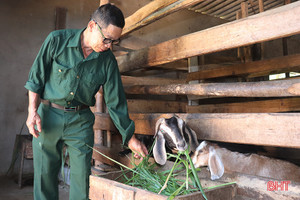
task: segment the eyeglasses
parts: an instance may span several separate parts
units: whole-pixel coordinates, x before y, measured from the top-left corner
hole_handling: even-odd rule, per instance
[[[110,44],[110,43],[114,44],[118,44],[120,42],[120,38],[116,40],[113,40],[105,37],[102,31],[102,29],[99,25],[95,20],[93,20],[96,24],[103,38],[103,43],[106,44]]]

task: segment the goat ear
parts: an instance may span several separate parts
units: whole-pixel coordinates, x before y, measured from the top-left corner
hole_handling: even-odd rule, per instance
[[[155,160],[158,164],[163,165],[166,163],[167,158],[165,144],[165,140],[160,130],[156,134],[156,138],[155,143],[153,149],[153,155]]]
[[[187,136],[189,139],[190,148],[192,148],[189,150],[194,151],[195,151],[198,146],[199,146],[199,142],[198,142],[196,133],[187,125],[186,124],[185,122],[183,125],[183,131],[185,139]]]
[[[155,133],[154,137],[156,137],[158,132],[160,128],[161,123],[165,120],[165,118],[161,118],[157,120],[155,127]]]
[[[217,154],[214,148],[215,147],[209,147],[209,156],[208,165],[211,175],[211,180],[215,180],[221,178],[223,176],[224,172],[224,166],[220,158]]]

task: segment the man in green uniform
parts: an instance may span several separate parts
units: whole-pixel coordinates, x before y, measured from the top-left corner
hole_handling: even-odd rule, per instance
[[[118,43],[125,23],[123,14],[115,5],[107,4],[98,8],[94,13],[86,28],[81,30],[61,30],[50,33],[44,42],[32,66],[25,88],[29,90],[29,101],[27,125],[30,133],[34,136],[33,140],[34,162],[34,199],[39,200],[58,200],[58,174],[61,164],[62,146],[66,145],[69,153],[71,170],[70,177],[70,199],[75,200],[88,199],[90,167],[92,151],[86,144],[93,147],[93,125],[95,118],[89,107],[95,104],[95,95],[101,86],[103,86],[104,98],[111,117],[123,138],[123,144],[127,145],[135,154],[136,159],[148,154],[145,145],[138,141],[133,134],[135,129],[133,121],[129,119],[126,100],[116,59],[110,50],[111,45]]]

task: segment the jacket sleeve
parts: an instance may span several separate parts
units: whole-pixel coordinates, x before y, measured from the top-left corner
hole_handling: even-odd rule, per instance
[[[30,70],[28,80],[25,85],[25,88],[33,92],[37,93],[42,97],[43,92],[47,74],[49,74],[50,67],[52,62],[53,43],[54,39],[50,33],[42,45],[36,58]]]
[[[135,125],[133,121],[129,118],[128,109],[127,103],[124,90],[122,83],[121,78],[118,67],[117,62],[114,58],[110,63],[107,71],[107,75],[105,83],[103,86],[104,97],[105,101],[107,107],[111,118],[117,128],[122,136],[122,140],[124,145],[126,145],[132,136],[135,130]]]

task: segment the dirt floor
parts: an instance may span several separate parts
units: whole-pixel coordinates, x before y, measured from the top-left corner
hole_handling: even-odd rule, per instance
[[[0,176],[0,200],[33,200],[33,190],[32,179],[28,179],[28,180],[24,182],[24,186],[20,189],[17,183],[13,178],[9,178],[5,176]],[[65,185],[62,182],[59,186],[59,200],[68,200],[69,198],[69,186]]]

